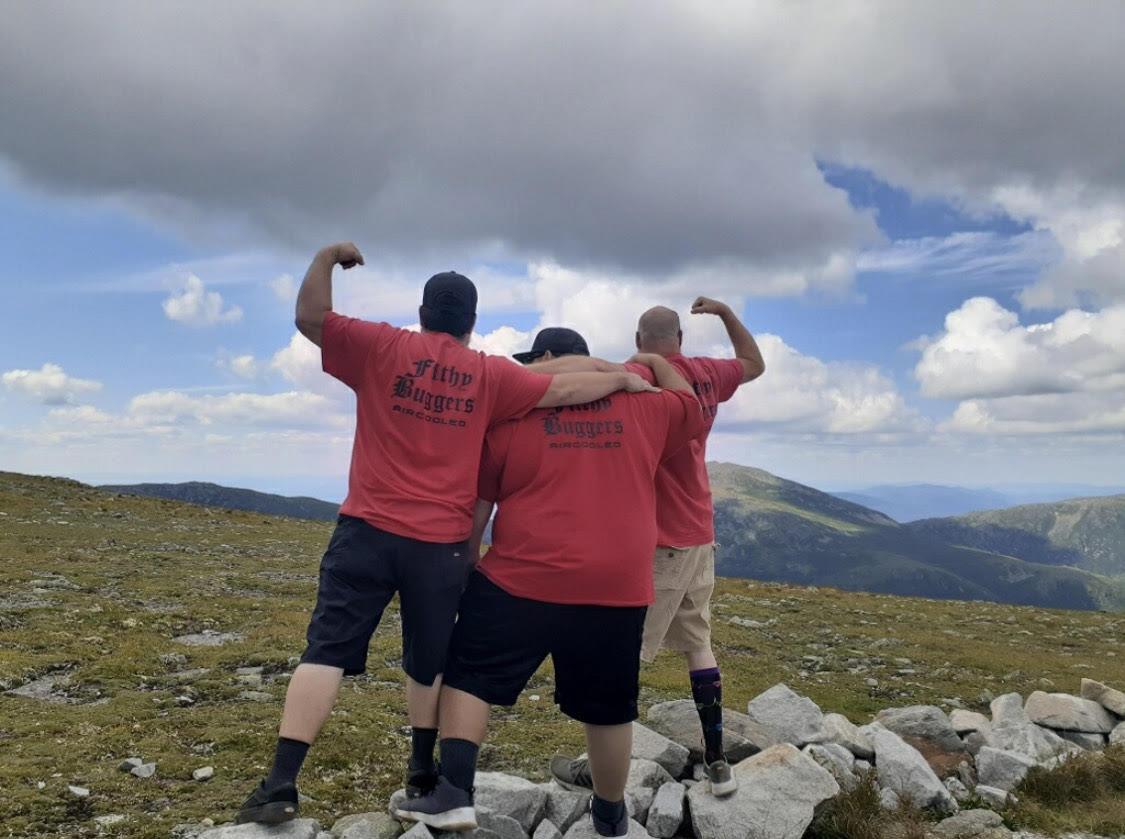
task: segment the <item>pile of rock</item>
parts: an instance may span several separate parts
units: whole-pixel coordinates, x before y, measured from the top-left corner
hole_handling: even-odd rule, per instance
[[[1051,767],[1073,755],[1125,741],[1125,694],[1084,678],[1080,696],[1036,691],[1025,700],[1014,692],[992,700],[989,715],[957,709],[950,715],[934,705],[882,710],[871,723],[858,727],[840,714],[826,714],[813,702],[780,683],[751,700],[745,713],[724,709],[724,743],[740,785],[737,793],[722,799],[713,797],[702,775],[699,723],[692,700],[669,701],[649,708],[646,725],[634,723],[633,759],[625,798],[632,818],[629,837],[720,839],[801,839],[820,804],[874,772],[885,808],[906,804],[930,810],[946,818],[934,826],[933,836],[999,838],[1011,835],[991,810],[959,811],[959,802],[974,798],[999,808],[1033,765]],[[475,796],[480,827],[462,835],[476,839],[584,839],[595,836],[587,811],[589,795],[501,773],[478,773]],[[433,835],[424,825],[401,826],[383,812],[346,816],[325,832],[313,819],[301,819],[280,828],[222,826],[196,835],[201,839],[396,839],[425,839]],[[404,795],[400,789],[390,801],[391,813]]]

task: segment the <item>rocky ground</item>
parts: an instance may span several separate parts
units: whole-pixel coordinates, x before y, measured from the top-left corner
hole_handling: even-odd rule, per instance
[[[114,495],[71,482],[0,473],[0,753],[0,836],[169,836],[176,824],[223,823],[266,769],[288,676],[300,647],[315,588],[316,567],[332,525]],[[1093,676],[1111,685],[1125,685],[1124,616],[890,597],[721,580],[715,599],[716,633],[728,708],[739,709],[781,681],[817,705],[863,725],[884,708],[931,704],[946,714],[960,710],[991,713],[989,702],[1007,693],[1077,691],[1082,676]],[[389,613],[372,646],[368,673],[349,682],[302,779],[304,814],[327,826],[350,814],[386,811],[388,798],[400,785],[408,738],[402,703],[396,614]],[[550,754],[581,749],[581,730],[553,709],[549,668],[537,676],[514,708],[497,712],[491,742],[482,753],[482,767],[542,783]],[[644,708],[685,696],[686,677],[674,656],[663,656],[642,675]]]

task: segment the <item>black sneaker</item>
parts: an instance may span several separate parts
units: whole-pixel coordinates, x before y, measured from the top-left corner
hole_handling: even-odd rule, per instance
[[[235,821],[238,824],[248,823],[279,824],[293,819],[297,816],[299,809],[297,787],[293,784],[284,784],[271,790],[266,790],[264,780],[246,800],[238,812]]]
[[[593,790],[593,780],[590,772],[588,760],[583,758],[571,759],[557,754],[550,760],[550,772],[552,777],[560,786],[573,791],[584,792]]]
[[[438,778],[438,772],[434,770],[413,769],[408,767],[404,787],[407,798],[411,799],[426,795],[433,791]]]
[[[593,799],[591,799],[590,813],[595,831],[599,836],[620,837],[628,836],[630,824],[629,808],[623,805],[620,817],[613,821],[602,820],[596,813],[593,806]]]
[[[406,801],[395,809],[395,818],[421,823],[431,827],[449,831],[462,831],[477,828],[477,822],[471,793],[454,786],[444,776],[439,776],[431,792]]]

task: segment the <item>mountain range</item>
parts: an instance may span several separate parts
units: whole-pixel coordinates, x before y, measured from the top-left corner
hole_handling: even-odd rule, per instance
[[[1125,495],[1034,505],[901,524],[884,512],[753,468],[715,462],[708,465],[714,496],[718,575],[929,598],[979,600],[1072,609],[1125,609]],[[113,485],[104,489],[283,516],[329,520],[336,517],[339,505],[306,497],[288,497],[194,482],[182,484]]]
[[[1074,498],[1100,496],[1125,492],[1125,486],[1102,486],[1075,484],[1026,485],[983,488],[928,484],[906,484],[902,485],[878,485],[832,493],[838,497],[882,512],[899,522],[910,522],[921,519],[956,516],[977,511],[995,510],[1020,505],[1057,502]]]

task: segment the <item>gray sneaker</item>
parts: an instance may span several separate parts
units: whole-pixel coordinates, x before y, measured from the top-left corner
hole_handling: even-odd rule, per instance
[[[738,788],[738,783],[729,764],[724,760],[720,759],[706,765],[705,773],[711,785],[711,791],[714,796],[721,797],[734,793]]]
[[[593,790],[593,782],[587,758],[573,759],[556,754],[550,761],[550,772],[552,777],[560,786],[573,791],[584,792]]]

